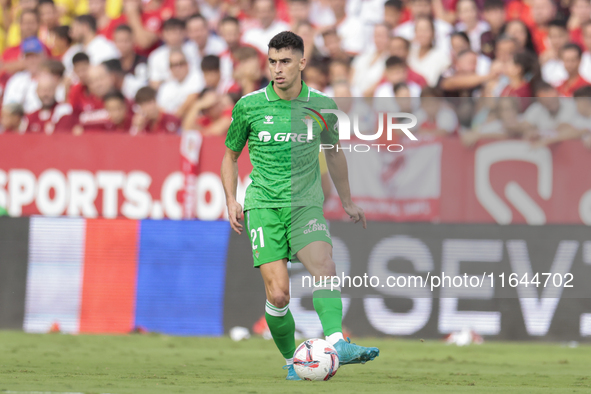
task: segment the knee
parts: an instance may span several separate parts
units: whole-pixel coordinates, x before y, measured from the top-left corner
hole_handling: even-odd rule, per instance
[[[290,300],[289,289],[286,290],[282,289],[274,289],[270,292],[269,296],[270,296],[269,302],[278,308],[283,308],[288,305]]]
[[[319,257],[319,261],[318,259],[316,266],[318,267],[319,272],[321,275],[330,276],[335,276],[336,274],[336,266],[331,256],[327,254],[326,256]]]

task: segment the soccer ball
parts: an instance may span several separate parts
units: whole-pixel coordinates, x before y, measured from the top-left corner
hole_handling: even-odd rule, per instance
[[[298,346],[295,352],[293,361],[295,370],[298,376],[304,380],[321,381],[326,381],[332,378],[336,373],[339,367],[339,358],[336,349],[328,342],[322,339],[308,339]]]

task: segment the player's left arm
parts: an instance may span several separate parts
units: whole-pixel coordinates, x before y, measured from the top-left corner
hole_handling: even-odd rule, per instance
[[[363,210],[352,201],[348,176],[348,168],[346,158],[338,142],[337,142],[332,149],[328,149],[324,151],[329,172],[340,198],[345,211],[356,223],[361,221],[364,229],[367,228],[366,219]]]

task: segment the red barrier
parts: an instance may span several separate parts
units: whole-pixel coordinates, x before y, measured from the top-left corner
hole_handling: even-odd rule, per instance
[[[382,196],[375,200],[368,183],[364,162],[355,163],[352,156],[349,164],[353,195],[363,205],[372,220],[416,221],[435,221],[451,223],[591,223],[591,173],[585,169],[591,166],[591,153],[578,141],[568,141],[552,147],[535,149],[524,141],[499,141],[479,144],[476,148],[464,148],[456,138],[445,138],[441,143],[423,144],[411,154],[413,146],[405,147],[405,156],[387,152],[386,168],[375,178],[391,185],[382,187]],[[0,206],[7,206],[11,216],[38,214],[93,217],[166,218],[181,219],[182,213],[180,198],[184,180],[181,170],[180,137],[163,135],[135,137],[97,134],[77,137],[66,135],[0,135]],[[224,194],[219,173],[225,148],[224,137],[208,137],[203,140],[195,185],[196,217],[207,220],[219,219],[226,214]],[[246,149],[239,160],[240,178],[237,197],[243,196],[248,183],[251,167]],[[334,219],[344,218],[338,199],[333,198],[326,205],[327,216]],[[422,188],[421,181],[423,186],[437,183],[436,187]],[[355,187],[354,179],[364,180]],[[400,195],[389,194],[388,189]]]

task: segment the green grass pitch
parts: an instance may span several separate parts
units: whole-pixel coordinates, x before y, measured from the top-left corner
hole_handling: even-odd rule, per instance
[[[357,344],[379,346],[381,354],[375,361],[362,365],[350,365],[341,368],[330,382],[289,382],[284,380],[283,360],[271,341],[256,338],[236,343],[227,338],[199,338],[156,335],[102,336],[81,335],[77,336],[56,334],[37,335],[3,331],[0,335],[0,393],[56,392],[111,393],[250,393],[498,393],[591,393],[591,346],[584,345],[574,348],[548,343],[503,343],[493,342],[465,347],[450,346],[437,341],[389,339],[358,339]]]

